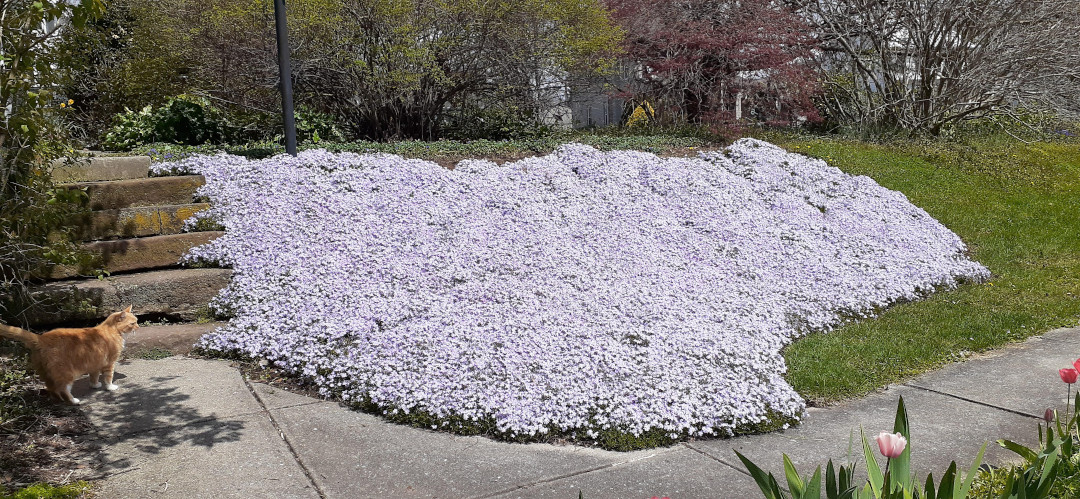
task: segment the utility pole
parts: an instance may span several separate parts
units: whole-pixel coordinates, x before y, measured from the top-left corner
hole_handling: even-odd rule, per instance
[[[286,152],[293,156],[297,155],[296,135],[291,78],[291,67],[285,6],[284,0],[274,0],[280,80],[280,88],[282,96],[282,105]]]

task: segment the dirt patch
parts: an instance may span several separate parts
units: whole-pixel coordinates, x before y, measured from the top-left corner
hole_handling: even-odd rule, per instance
[[[79,408],[52,401],[47,397],[34,377],[25,375],[25,356],[0,355],[0,370],[4,377],[0,392],[0,486],[15,489],[41,482],[53,485],[64,485],[77,481],[95,478],[97,474],[96,464],[100,451],[95,428]]]
[[[238,369],[247,380],[268,385],[284,391],[319,399],[325,399],[319,393],[318,389],[314,384],[305,382],[299,377],[287,374],[281,370],[263,365],[254,361],[234,361],[229,365]],[[202,357],[210,359],[214,357]]]

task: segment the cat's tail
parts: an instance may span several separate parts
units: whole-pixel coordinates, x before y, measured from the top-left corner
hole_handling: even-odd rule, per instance
[[[32,349],[38,345],[39,339],[38,335],[20,328],[0,324],[0,336],[20,341],[26,346]]]

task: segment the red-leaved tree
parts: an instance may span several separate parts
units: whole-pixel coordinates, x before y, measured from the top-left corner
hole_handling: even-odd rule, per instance
[[[816,42],[811,27],[787,7],[771,0],[714,1],[708,0],[606,0],[607,6],[626,32],[624,47],[630,82],[621,92],[636,99],[650,99],[662,121],[719,124],[733,123],[737,119],[776,124],[789,123],[802,119],[819,120],[812,101],[820,88],[817,75],[809,63]]]

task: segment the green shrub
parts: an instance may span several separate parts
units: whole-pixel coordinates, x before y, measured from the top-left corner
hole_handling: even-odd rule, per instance
[[[295,123],[298,143],[320,144],[326,142],[344,142],[346,138],[345,134],[340,127],[335,116],[328,113],[321,112],[309,106],[299,104],[295,111]],[[278,129],[283,128],[279,116],[274,116]]]
[[[219,144],[240,133],[237,128],[229,124],[225,114],[204,98],[185,94],[170,99],[163,105],[155,109],[149,105],[138,111],[128,110],[115,118],[115,124],[105,136],[103,146],[111,150],[128,150],[143,144],[158,142],[172,143],[186,145]]]
[[[443,126],[442,134],[446,139],[455,140],[511,140],[534,139],[551,135],[552,128],[541,123],[531,115],[514,106],[502,106],[485,109],[461,112],[449,116]]]

